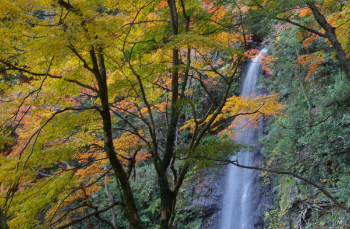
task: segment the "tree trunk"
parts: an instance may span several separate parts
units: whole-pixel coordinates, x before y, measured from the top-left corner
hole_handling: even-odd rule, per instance
[[[336,57],[340,64],[348,79],[350,80],[350,65],[346,57],[346,54],[337,38],[335,31],[335,28],[330,25],[326,20],[325,18],[320,12],[314,3],[308,3],[309,6],[312,11],[315,18],[318,23],[325,31],[326,36],[334,48],[336,53]]]
[[[105,189],[106,193],[109,203],[109,205],[112,205],[115,201],[111,193],[108,182],[108,174],[106,174],[105,179]],[[117,229],[118,227],[117,215],[113,207],[112,209],[111,207],[110,211],[112,216],[111,221],[113,225],[114,229]],[[104,169],[107,170],[107,166],[104,166]]]
[[[116,177],[120,181],[128,211],[129,220],[131,225],[133,229],[144,229],[141,222],[133,195],[127,175],[124,170],[121,163],[117,158],[115,152],[113,144],[112,131],[111,117],[109,111],[109,109],[107,93],[104,93],[103,99],[101,99],[102,104],[103,108],[103,118],[104,140],[106,153],[112,166],[114,172]]]
[[[179,64],[179,56],[178,49],[174,48],[173,51],[173,62],[172,83],[172,96],[170,116],[170,121],[167,133],[165,152],[164,156],[161,162],[157,171],[158,175],[158,180],[160,188],[161,210],[161,222],[160,229],[168,229],[173,207],[175,197],[173,192],[171,191],[167,176],[167,170],[170,164],[174,151],[174,146],[176,134],[176,130],[178,121],[178,109],[176,105],[178,98],[178,86],[179,72],[178,68]],[[178,18],[175,0],[168,0],[168,4],[172,31],[172,35],[174,36],[178,35]]]
[[[99,92],[99,96],[101,100],[102,108],[101,116],[103,120],[104,142],[104,146],[106,153],[111,165],[115,175],[116,179],[119,180],[122,188],[125,201],[128,212],[128,217],[130,224],[133,229],[143,229],[143,226],[139,216],[132,190],[126,173],[125,172],[121,163],[118,159],[116,155],[113,143],[112,130],[112,124],[109,105],[108,100],[108,94],[106,78],[106,70],[104,62],[104,58],[102,54],[102,50],[99,50],[98,58],[97,59],[94,47],[90,51],[91,61],[92,59],[94,73],[98,84]]]
[[[88,229],[95,229],[94,225],[91,219],[91,217],[90,217],[86,219],[86,224],[87,222]],[[85,216],[89,215],[89,213],[88,209],[85,209]]]

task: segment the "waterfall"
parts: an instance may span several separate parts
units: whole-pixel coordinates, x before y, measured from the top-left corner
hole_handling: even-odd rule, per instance
[[[221,224],[221,229],[250,229],[254,228],[254,213],[258,204],[256,200],[253,196],[254,186],[254,181],[257,176],[257,172],[253,170],[245,169],[233,165],[229,165],[227,169],[227,174],[225,192],[223,200]],[[259,59],[262,53],[266,53],[267,49],[263,49],[257,56],[248,66],[245,79],[242,87],[241,96],[248,96],[256,93],[256,85],[261,70],[261,66]],[[251,128],[248,129],[236,131],[236,140],[242,144],[253,145],[256,139],[258,130]],[[250,166],[255,166],[254,157],[254,153],[246,152],[242,151],[236,156],[231,157],[231,160],[238,160],[240,164]],[[241,125],[245,125],[244,121]]]

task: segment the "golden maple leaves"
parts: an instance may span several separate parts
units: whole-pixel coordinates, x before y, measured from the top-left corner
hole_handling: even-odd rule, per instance
[[[105,56],[106,62],[110,109],[115,126],[138,121],[136,131],[124,131],[118,126],[113,142],[118,159],[126,165],[145,160],[150,156],[150,147],[144,142],[151,141],[144,120],[149,120],[152,115],[163,118],[168,115],[171,97],[171,79],[170,75],[174,68],[171,64],[172,49],[179,48],[182,63],[179,67],[180,76],[179,82],[185,81],[186,71],[190,72],[187,87],[183,89],[185,99],[181,102],[195,104],[199,98],[193,98],[197,89],[210,88],[205,98],[209,97],[211,92],[217,93],[223,90],[225,80],[237,76],[237,63],[233,62],[243,56],[240,46],[245,42],[245,36],[239,32],[241,26],[234,33],[220,27],[220,23],[233,13],[239,13],[238,9],[230,10],[226,7],[208,1],[195,3],[194,14],[189,26],[191,31],[173,37],[169,36],[166,1],[93,1],[77,0],[73,3],[80,9],[80,14],[58,7],[50,1],[35,0],[30,2],[22,0],[17,1],[5,0],[0,2],[0,17],[9,17],[13,20],[5,20],[0,35],[3,40],[1,47],[0,59],[14,58],[29,76],[29,72],[38,73],[30,80],[13,86],[9,90],[6,85],[4,96],[14,101],[1,107],[0,120],[8,118],[6,113],[14,113],[28,93],[43,85],[37,96],[30,97],[20,109],[18,118],[11,120],[19,124],[17,143],[13,149],[14,153],[2,158],[0,162],[7,165],[1,167],[2,181],[8,176],[12,178],[2,183],[1,194],[5,195],[11,188],[11,182],[19,182],[12,206],[8,213],[14,215],[10,223],[14,228],[18,222],[24,225],[36,225],[40,223],[31,217],[47,209],[46,218],[47,226],[66,214],[61,209],[77,203],[86,203],[90,195],[100,190],[98,180],[106,174],[104,167],[108,162],[103,147],[102,123],[98,110],[70,111],[59,115],[37,134],[38,140],[30,145],[23,153],[26,157],[32,154],[25,170],[17,172],[13,169],[17,165],[16,157],[28,140],[48,118],[58,111],[67,107],[94,106],[98,108],[101,103],[98,97],[97,84],[89,69],[95,68],[90,58],[91,47]],[[240,115],[255,114],[249,117],[257,119],[260,113],[267,115],[277,115],[282,108],[276,101],[276,96],[263,96],[256,98],[233,97],[229,98],[221,113],[217,116],[209,129],[214,131],[221,121]],[[263,67],[268,71],[273,59],[266,55]],[[191,128],[197,119],[190,119],[181,129]],[[36,16],[36,12],[50,15],[45,21]],[[149,106],[140,97],[139,92],[142,88]],[[198,16],[207,15],[208,22],[204,24]],[[214,116],[209,114],[200,126],[204,125]],[[48,64],[53,55],[55,57],[51,68],[47,69]],[[207,26],[213,29],[207,35],[203,35]],[[72,213],[84,211],[87,206],[83,206]],[[159,125],[159,130],[167,125],[166,121]],[[10,70],[10,74],[16,74],[18,70]],[[187,68],[184,63],[193,61]],[[20,210],[23,204],[27,212]],[[246,6],[242,12],[248,12]],[[28,199],[37,193],[34,199]],[[138,82],[137,73],[141,76]]]
[[[258,123],[260,118],[264,117],[266,118],[270,116],[278,117],[283,116],[283,111],[285,107],[282,103],[277,102],[278,94],[272,94],[270,95],[266,95],[254,96],[254,95],[242,97],[243,96],[233,96],[227,100],[227,102],[222,110],[222,114],[218,115],[212,124],[210,130],[215,130],[218,126],[223,120],[230,120],[230,118],[235,118],[233,125],[237,127],[237,123],[241,122],[243,117],[249,123],[254,126]],[[186,125],[182,126],[180,130],[190,129],[190,132],[193,132],[196,125],[195,125],[199,120],[192,119],[187,121]],[[208,116],[206,120],[200,124],[200,126],[204,125],[210,120],[212,116]],[[224,132],[228,131],[234,126],[229,126]],[[244,127],[247,128],[248,124]]]

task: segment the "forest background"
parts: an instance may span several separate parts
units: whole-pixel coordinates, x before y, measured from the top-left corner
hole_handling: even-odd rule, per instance
[[[326,226],[347,227],[349,207],[349,84],[350,75],[348,33],[349,2],[345,1],[208,1],[181,0],[155,1],[109,1],[61,0],[43,1],[5,0],[0,3],[1,28],[0,61],[1,124],[0,195],[2,227],[19,228],[95,228],[185,228],[189,213],[183,209],[183,202],[187,198],[184,182],[195,180],[201,172],[229,163],[228,157],[245,147],[234,141],[234,131],[240,118],[247,117],[254,121],[264,117],[267,128],[262,140],[262,152],[267,158],[260,167],[264,169],[264,182],[274,182],[274,197],[265,216],[265,225],[271,228],[286,228],[285,219],[296,213],[292,221],[299,227]],[[256,56],[258,46],[269,46],[270,52],[263,57],[262,62],[266,77],[260,82],[269,93],[252,98],[238,97],[240,78],[245,63]],[[269,176],[270,172],[285,173],[290,176]]]

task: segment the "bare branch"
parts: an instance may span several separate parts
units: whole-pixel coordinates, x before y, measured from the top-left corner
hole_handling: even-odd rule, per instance
[[[90,183],[87,185],[76,188],[73,190],[64,198],[63,199],[60,204],[57,208],[50,220],[47,222],[50,223],[48,226],[51,226],[59,222],[61,218],[52,223],[51,223],[61,206],[68,197],[75,192],[80,189],[85,188],[86,188],[95,184],[100,180],[106,176],[112,169],[109,169],[98,178],[94,181]]]
[[[297,26],[310,32],[318,35],[322,37],[328,38],[326,34],[322,33],[319,32],[313,29],[307,27],[296,22],[292,21],[291,20],[287,18],[283,18],[275,17],[277,20],[284,21]]]
[[[350,208],[349,208],[343,204],[338,201],[337,201],[336,197],[335,197],[324,188],[320,185],[314,182],[309,179],[297,174],[291,172],[274,170],[275,169],[270,169],[257,167],[253,167],[241,165],[237,162],[239,161],[230,161],[229,163],[233,164],[239,167],[244,168],[257,170],[269,172],[284,175],[290,175],[304,181],[305,182],[317,188],[318,189],[330,199],[334,204],[343,209],[347,212],[350,213]]]
[[[192,153],[193,152],[199,144],[200,141],[208,130],[210,130],[210,127],[215,120],[216,118],[221,112],[227,101],[226,101],[230,91],[231,85],[233,80],[233,76],[235,75],[238,70],[238,64],[237,66],[236,64],[235,69],[231,77],[228,78],[228,84],[226,88],[225,93],[221,101],[223,101],[221,103],[213,114],[212,116],[202,130],[201,130],[196,138],[195,142],[192,144],[190,149]],[[237,64],[242,58],[241,56],[237,58]]]
[[[122,27],[124,27],[128,25],[132,26],[133,25],[145,23],[160,22],[165,22],[170,23],[170,21],[168,20],[146,20],[144,21],[132,22],[124,24]]]
[[[96,211],[81,218],[76,220],[74,220],[71,222],[65,225],[58,227],[58,229],[63,229],[80,222],[83,221],[88,218],[92,216],[95,216],[104,212],[112,208],[117,205],[121,205],[123,203],[119,202],[115,202],[115,203],[98,211]]]
[[[18,67],[4,60],[0,59],[0,63],[2,63],[8,67],[7,71],[8,70],[15,70],[24,72],[30,74],[34,76],[47,76],[51,78],[60,79],[61,79],[68,82],[74,83],[80,86],[91,90],[95,92],[98,92],[98,90],[93,87],[89,85],[87,85],[76,80],[63,78],[62,76],[58,76],[50,74],[44,73],[39,73],[28,70],[28,68],[24,68]]]
[[[85,68],[89,70],[91,72],[93,72],[93,69],[89,66],[87,62],[79,53],[75,48],[72,43],[71,45],[70,43],[69,47],[74,54],[83,62]]]

